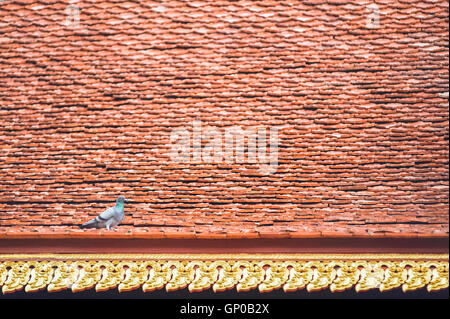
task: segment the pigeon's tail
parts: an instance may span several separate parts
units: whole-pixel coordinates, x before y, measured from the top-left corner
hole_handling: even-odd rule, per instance
[[[97,228],[98,226],[97,220],[95,219],[93,219],[89,221],[81,225],[80,224],[80,228]]]

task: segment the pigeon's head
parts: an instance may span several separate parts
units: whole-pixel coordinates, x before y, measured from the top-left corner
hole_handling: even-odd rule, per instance
[[[121,197],[120,195],[117,199],[117,203],[124,203],[124,202],[128,203],[128,201],[125,197],[121,195]]]

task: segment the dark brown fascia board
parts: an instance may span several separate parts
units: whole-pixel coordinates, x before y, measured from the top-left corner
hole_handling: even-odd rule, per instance
[[[317,253],[325,254],[330,253],[373,254],[380,253],[424,253],[437,254],[449,252],[449,242],[448,237],[434,237],[430,238],[315,238],[293,239],[79,239],[0,239],[0,253],[6,254],[23,253],[84,253],[88,254],[127,253],[146,253],[150,254],[165,253],[199,253],[206,253],[210,254],[219,253]]]

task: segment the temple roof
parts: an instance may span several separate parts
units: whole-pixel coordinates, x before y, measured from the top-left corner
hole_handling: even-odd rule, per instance
[[[367,3],[355,0],[287,2],[270,1],[204,2],[178,1],[78,1],[79,20],[68,14],[68,1],[1,1],[0,7],[0,238],[61,237],[222,238],[381,237],[446,237],[449,231],[448,132],[448,1],[378,2],[379,26],[367,28]],[[261,175],[255,162],[175,162],[170,156],[172,131],[182,128],[193,134],[195,120],[204,128],[214,127],[223,135],[229,127],[278,129],[278,162],[275,173]],[[78,229],[78,225],[113,205],[118,195],[125,195],[132,202],[125,207],[125,219],[115,232]]]

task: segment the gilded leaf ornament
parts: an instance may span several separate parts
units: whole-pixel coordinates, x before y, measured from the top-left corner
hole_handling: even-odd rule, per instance
[[[0,286],[3,293],[11,293],[23,289],[28,293],[46,289],[50,292],[55,292],[70,288],[74,292],[93,289],[98,292],[115,289],[121,292],[138,289],[148,292],[160,289],[171,291],[187,288],[191,292],[211,289],[216,292],[235,288],[238,292],[257,289],[261,292],[269,292],[276,289],[282,289],[286,292],[302,289],[309,291],[328,289],[332,292],[341,291],[353,288],[358,292],[373,289],[384,291],[400,288],[404,291],[414,290],[425,287],[429,292],[447,288],[449,284],[449,271],[448,254],[434,255],[381,255],[309,255],[269,254],[253,255],[249,254],[149,255],[75,255],[55,254],[27,255],[11,254],[0,256]]]

